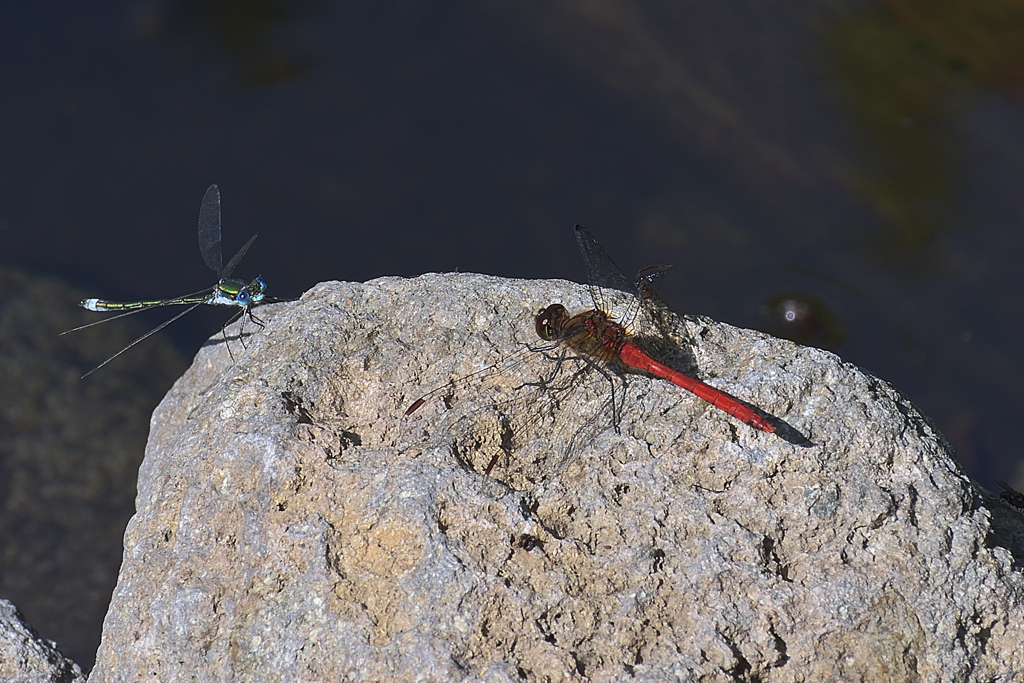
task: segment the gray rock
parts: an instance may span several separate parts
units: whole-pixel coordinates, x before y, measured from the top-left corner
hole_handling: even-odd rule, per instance
[[[100,641],[101,628],[120,566],[124,529],[134,510],[135,480],[143,456],[152,410],[188,365],[167,339],[159,335],[132,349],[108,367],[82,381],[81,375],[144,332],[141,321],[126,319],[58,337],[58,333],[104,317],[76,307],[84,293],[56,279],[40,277],[14,269],[0,268],[0,539],[0,596],[14,602],[41,634],[60,643],[61,651],[84,667],[90,667]]]
[[[86,679],[78,665],[64,657],[52,641],[42,639],[23,618],[15,606],[6,600],[0,599],[0,680],[9,683],[84,683]]]
[[[1020,680],[1024,673],[1024,585],[1016,513],[992,495],[979,496],[940,434],[897,391],[832,354],[699,318],[674,328],[694,343],[671,361],[784,421],[779,436],[753,430],[667,382],[633,375],[623,388],[617,431],[606,407],[609,381],[593,371],[574,393],[559,393],[521,447],[500,455],[510,441],[498,417],[525,409],[492,374],[455,387],[406,418],[402,412],[427,389],[475,371],[533,340],[533,313],[552,300],[579,311],[587,289],[567,282],[512,281],[473,275],[428,275],[415,279],[321,284],[296,303],[266,310],[267,325],[233,361],[223,344],[206,347],[157,409],[139,481],[137,511],[126,532],[124,561],[90,682],[153,680],[442,680],[963,681]],[[522,358],[526,381],[551,363],[532,353]],[[1004,527],[996,534],[989,520],[997,509]],[[480,473],[499,454],[491,477]],[[529,386],[518,394],[545,396]]]

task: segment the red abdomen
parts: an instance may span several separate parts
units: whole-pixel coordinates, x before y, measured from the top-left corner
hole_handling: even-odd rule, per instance
[[[656,361],[631,342],[626,341],[622,345],[618,355],[625,364],[631,367],[645,371],[655,376],[669,381],[691,392],[700,398],[749,425],[766,432],[773,433],[776,428],[767,419],[734,397],[701,381],[674,370]]]

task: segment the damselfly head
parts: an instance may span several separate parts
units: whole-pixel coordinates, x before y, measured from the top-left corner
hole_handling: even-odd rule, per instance
[[[237,304],[244,307],[259,303],[264,299],[264,295],[266,288],[266,281],[261,277],[257,277],[248,285],[239,291],[236,297]]]

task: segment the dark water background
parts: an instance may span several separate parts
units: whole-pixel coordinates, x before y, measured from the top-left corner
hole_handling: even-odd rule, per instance
[[[649,263],[675,263],[661,294],[676,308],[828,348],[892,383],[932,417],[954,446],[967,472],[990,489],[998,478],[1024,484],[1017,427],[1024,415],[1024,378],[1019,341],[1024,330],[1024,10],[1012,2],[889,0],[882,2],[701,3],[676,1],[332,2],[325,0],[96,1],[89,3],[3,3],[0,17],[0,264],[61,278],[105,298],[177,295],[214,284],[195,247],[198,203],[210,182],[222,188],[226,257],[256,231],[261,233],[236,275],[265,275],[275,295],[296,296],[318,282],[457,270],[516,277],[585,279],[571,227],[581,222],[598,237],[628,274]],[[189,356],[223,319],[207,313],[177,323],[168,336]],[[61,641],[60,627],[28,613],[45,636]],[[70,653],[87,665],[96,646],[91,640]]]

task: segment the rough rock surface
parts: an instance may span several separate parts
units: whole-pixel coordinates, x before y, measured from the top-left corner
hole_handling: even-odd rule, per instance
[[[1020,680],[1024,672],[1024,586],[1020,514],[989,494],[978,492],[961,472],[947,443],[908,401],[887,384],[826,352],[696,318],[684,323],[693,342],[671,361],[784,421],[779,436],[755,431],[665,381],[632,376],[624,387],[617,431],[603,409],[610,383],[596,372],[572,397],[561,393],[527,448],[500,456],[490,477],[481,473],[505,437],[499,413],[482,393],[501,390],[497,382],[458,387],[406,418],[403,410],[426,389],[481,368],[533,340],[533,313],[552,300],[579,311],[587,289],[567,282],[514,281],[471,275],[428,275],[416,279],[322,284],[294,303],[266,311],[267,326],[232,360],[223,344],[206,347],[157,410],[139,480],[138,511],[126,531],[124,561],[90,681],[186,680],[434,680],[969,681]],[[534,373],[545,365],[534,353],[522,367]]]
[[[78,665],[67,659],[59,652],[55,643],[41,638],[23,618],[14,605],[6,600],[0,599],[0,680],[9,683],[84,683],[86,679]]]
[[[91,667],[121,560],[124,529],[134,510],[135,482],[144,451],[151,412],[187,365],[185,359],[159,334],[84,381],[80,376],[145,331],[140,320],[123,320],[58,337],[58,333],[103,317],[75,306],[85,293],[56,280],[0,267],[0,597],[12,601],[44,637],[59,642],[62,652],[86,668]]]

